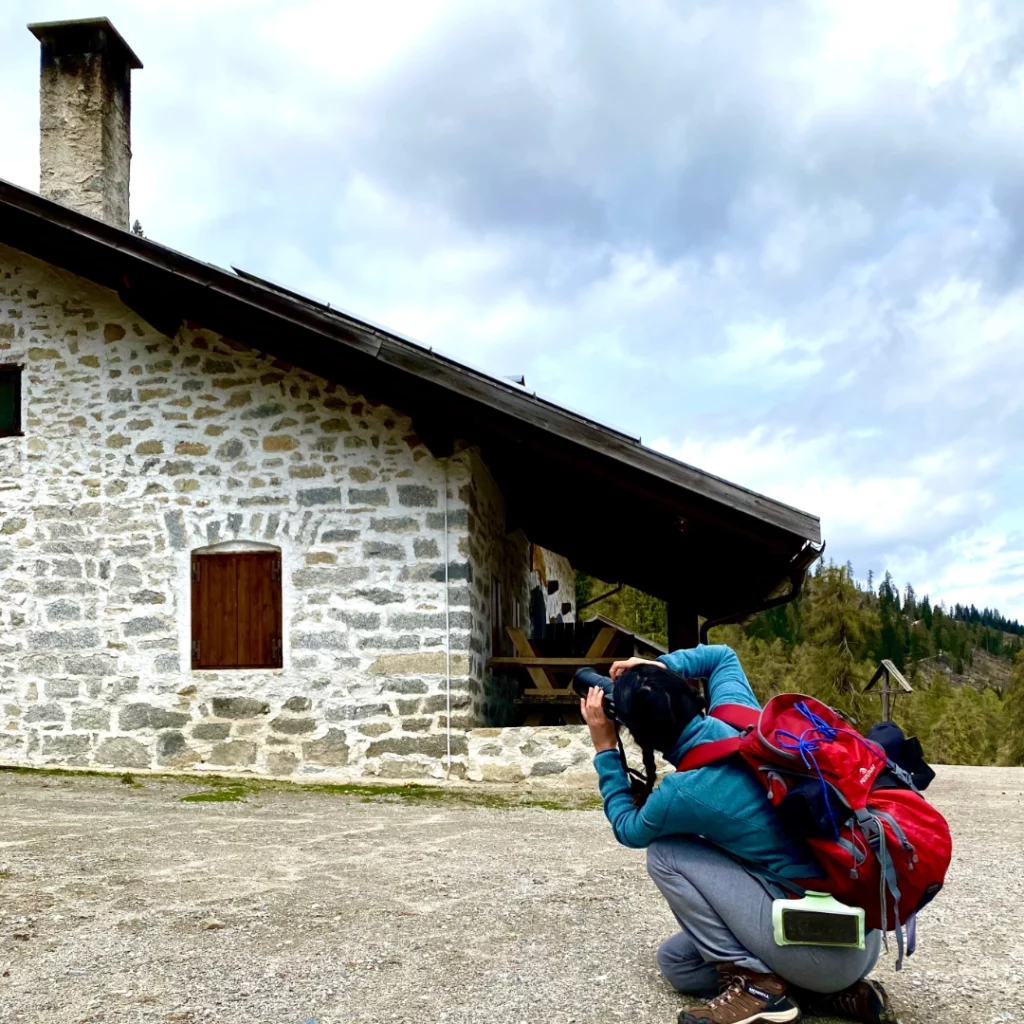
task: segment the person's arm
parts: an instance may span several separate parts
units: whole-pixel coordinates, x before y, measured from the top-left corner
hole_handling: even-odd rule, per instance
[[[594,759],[606,816],[618,841],[627,847],[644,848],[664,833],[668,812],[673,800],[673,794],[663,785],[655,787],[642,809],[637,809],[633,803],[632,787],[619,753],[616,726],[605,714],[603,705],[604,695],[601,688],[595,686],[589,690],[587,698],[581,699],[580,710],[589,730],[596,753]],[[674,831],[679,831],[678,822],[673,821]]]
[[[680,650],[660,656],[657,660],[676,673],[686,678],[707,678],[709,710],[721,704],[738,704],[756,708],[760,706],[744,673],[737,656],[730,647],[723,645],[701,645],[695,648]]]
[[[665,833],[665,824],[673,797],[663,783],[655,788],[642,808],[637,809],[633,804],[632,790],[629,779],[617,750],[604,750],[595,755],[594,763],[597,770],[605,814],[619,843],[630,848],[643,849]],[[673,832],[680,832],[679,823],[673,819]]]

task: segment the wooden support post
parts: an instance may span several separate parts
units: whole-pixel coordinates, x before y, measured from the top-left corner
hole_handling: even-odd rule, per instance
[[[668,645],[670,651],[696,647],[699,642],[699,616],[692,604],[692,596],[681,597],[670,599],[667,604]]]
[[[665,570],[674,584],[667,602],[667,630],[669,652],[699,646],[699,617],[692,586],[693,577],[686,551],[683,535],[686,531],[686,523],[680,519],[678,537],[665,553]],[[689,587],[682,581],[690,581]]]

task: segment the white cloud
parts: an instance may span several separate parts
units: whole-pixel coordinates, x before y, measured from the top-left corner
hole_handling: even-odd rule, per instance
[[[292,0],[286,5],[268,4],[266,16],[255,22],[255,35],[266,49],[280,51],[280,59],[294,66],[301,66],[331,82],[359,83],[380,74],[403,57],[445,17],[468,6],[467,0],[376,0],[372,3],[355,0]],[[326,45],[311,45],[311,39],[317,39]]]
[[[935,601],[942,600],[948,607],[955,603],[995,608],[1011,618],[1024,619],[1024,535],[1004,533],[983,528],[954,535],[943,545],[935,549],[895,555],[888,564],[898,583],[913,582],[917,594],[929,594]]]
[[[525,373],[529,387],[647,438],[687,461],[820,515],[832,554],[863,572],[888,567],[919,588],[1024,615],[1024,482],[1015,471],[1015,443],[1024,432],[1024,193],[1017,150],[1024,127],[1024,6],[963,0],[826,0],[797,4],[647,0],[598,6],[587,0],[381,0],[377,3],[255,0],[110,0],[105,9],[147,65],[133,78],[133,207],[151,236],[204,259],[264,273],[497,373]],[[6,102],[0,177],[36,186],[38,52],[25,21],[95,14],[88,0],[13,0],[0,10],[0,87]]]
[[[991,580],[998,563],[994,553],[1007,539],[975,524],[988,518],[997,500],[992,488],[1001,462],[993,458],[978,463],[965,448],[952,447],[924,454],[885,473],[863,468],[851,473],[849,467],[862,440],[857,436],[833,434],[801,439],[793,430],[774,432],[759,427],[746,435],[713,439],[693,437],[675,445],[663,438],[652,443],[655,449],[820,516],[831,557],[852,561],[859,577],[888,568],[923,592],[929,588],[937,599],[958,600],[974,585],[974,603],[984,587],[983,565]],[[1024,555],[1017,556],[1017,579],[999,584],[998,594],[1014,594],[1024,608]]]

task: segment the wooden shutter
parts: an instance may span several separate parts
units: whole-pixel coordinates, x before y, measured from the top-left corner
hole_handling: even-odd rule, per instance
[[[197,669],[230,668],[282,668],[281,556],[275,552],[246,552],[192,556],[192,668]]]

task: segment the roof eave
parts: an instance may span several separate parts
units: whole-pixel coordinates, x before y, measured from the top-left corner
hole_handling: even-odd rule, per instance
[[[224,270],[65,207],[0,179],[0,241],[120,292],[129,304],[133,286],[140,302],[173,302],[174,285],[202,290],[207,298],[245,306],[257,315],[277,318],[328,339],[403,374],[408,374],[548,434],[554,441],[569,442],[669,487],[681,489],[751,521],[788,534],[796,540],[821,543],[820,519],[645,447],[620,432],[563,409],[515,386],[467,367],[396,334],[296,296]],[[47,249],[45,229],[65,232],[80,245],[98,248],[94,255],[106,254],[106,261],[91,259],[88,266],[125,260],[123,280],[98,279],[73,258],[75,250],[70,244]]]

